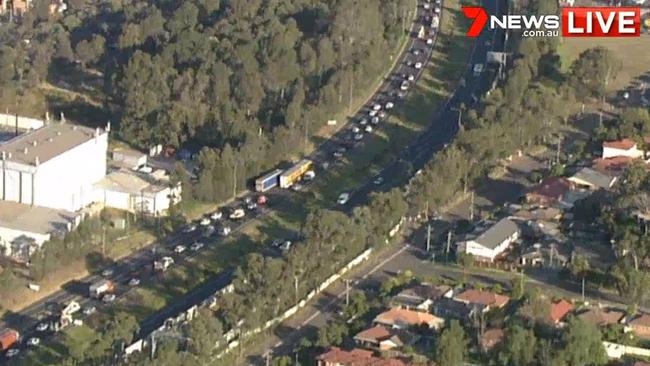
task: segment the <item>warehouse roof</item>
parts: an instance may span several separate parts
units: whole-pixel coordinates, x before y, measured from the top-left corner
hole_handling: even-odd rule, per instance
[[[37,206],[33,206],[9,201],[0,201],[0,227],[36,234],[64,233],[70,230],[74,223],[78,215],[72,212]]]
[[[507,218],[504,218],[497,223],[486,231],[477,237],[474,241],[487,248],[493,249],[499,246],[508,238],[516,232],[518,232],[519,229],[516,223]]]
[[[5,158],[9,161],[35,166],[38,162],[43,163],[69,150],[94,138],[96,131],[90,128],[70,124],[52,123],[30,132],[16,137],[8,141],[0,146],[0,152],[5,153]]]
[[[145,192],[156,193],[166,188],[166,187],[151,182],[137,174],[129,171],[119,170],[106,175],[102,180],[95,184],[96,187],[106,190],[134,194]]]

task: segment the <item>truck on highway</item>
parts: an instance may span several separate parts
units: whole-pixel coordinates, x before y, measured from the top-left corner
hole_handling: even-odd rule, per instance
[[[277,169],[259,178],[255,182],[255,188],[257,192],[264,192],[275,187],[279,184],[279,178],[283,171],[282,169]]]
[[[418,33],[418,38],[420,39],[424,39],[426,35],[426,30],[424,26],[420,26]]]
[[[439,27],[440,17],[437,15],[433,15],[432,17],[431,24],[431,28],[436,29]]]
[[[9,349],[18,342],[20,336],[19,332],[13,329],[9,328],[4,328],[6,329],[0,330],[0,351],[5,351]]]
[[[295,165],[283,173],[279,177],[279,183],[281,188],[288,188],[292,186],[296,182],[308,171],[312,169],[313,165],[312,161],[307,159],[303,159]]]
[[[112,281],[105,279],[103,279],[93,283],[89,287],[89,296],[93,298],[101,298],[104,294],[114,292],[114,285]]]

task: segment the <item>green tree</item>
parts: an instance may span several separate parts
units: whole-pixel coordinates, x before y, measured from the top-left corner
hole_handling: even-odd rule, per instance
[[[533,365],[536,360],[536,352],[537,340],[533,331],[522,327],[518,325],[514,325],[509,328],[507,334],[506,339],[498,357],[500,364],[506,366],[522,366]]]
[[[622,66],[620,61],[609,49],[602,47],[595,47],[587,50],[581,53],[578,58],[574,61],[570,68],[570,80],[576,91],[576,92],[585,96],[603,97],[610,82],[615,79]]]
[[[569,321],[569,324],[564,334],[563,339],[564,345],[562,355],[567,365],[570,366],[605,365],[608,361],[602,342],[602,336],[595,324],[575,318]]]
[[[467,341],[465,337],[465,332],[457,320],[452,320],[448,328],[443,331],[436,346],[436,360],[440,366],[455,366],[462,365],[465,359],[465,355],[467,350]]]
[[[588,275],[590,268],[589,262],[587,258],[581,255],[575,255],[572,259],[570,265],[570,269],[572,274],[576,277],[581,279],[582,291],[581,290],[583,301],[585,297],[585,288],[586,276]]]
[[[201,359],[207,360],[212,354],[217,342],[221,340],[222,334],[223,332],[221,323],[209,309],[201,308],[195,318],[190,322],[187,331],[187,335],[191,340],[191,352]]]
[[[95,62],[100,58],[104,51],[105,45],[105,39],[100,35],[95,35],[89,40],[83,40],[78,43],[75,47],[75,53],[83,68],[86,68],[87,64]]]

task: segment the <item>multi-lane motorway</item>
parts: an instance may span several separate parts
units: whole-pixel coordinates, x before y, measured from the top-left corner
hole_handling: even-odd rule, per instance
[[[178,232],[159,242],[142,249],[121,260],[110,268],[103,275],[95,274],[66,285],[63,289],[49,296],[19,312],[8,316],[0,324],[0,328],[11,327],[18,330],[24,340],[34,337],[45,338],[51,335],[50,331],[36,331],[37,325],[54,319],[59,310],[71,301],[77,301],[83,310],[73,316],[76,318],[85,319],[83,309],[94,308],[99,312],[112,304],[88,297],[88,285],[104,277],[117,284],[116,295],[118,299],[131,289],[128,282],[135,277],[143,284],[156,279],[163,274],[152,270],[153,261],[164,256],[170,256],[175,259],[175,265],[183,265],[200,252],[190,250],[189,245],[201,239],[201,227],[196,230]],[[440,0],[419,0],[411,33],[404,51],[398,58],[394,68],[376,93],[359,112],[337,133],[317,149],[310,158],[320,164],[332,163],[339,159],[340,154],[353,154],[355,148],[363,144],[368,135],[376,132],[366,128],[370,125],[373,130],[381,129],[381,117],[379,123],[373,124],[369,112],[378,103],[384,110],[388,102],[396,104],[404,97],[420,77],[431,55],[435,40],[436,30],[430,27],[432,18],[440,13]],[[141,336],[163,324],[166,319],[202,301],[229,283],[232,277],[230,271],[226,271],[185,295],[169,306],[146,319],[141,324]],[[240,220],[227,220],[219,222],[218,226],[229,226],[232,230],[231,236],[248,223],[267,214],[271,208],[275,192],[269,194],[271,207],[259,207],[253,210],[247,210],[246,217]],[[235,201],[220,209],[225,213],[244,206],[243,199],[256,197],[253,193],[248,193],[240,200]],[[173,248],[179,244],[187,245],[188,249],[182,253],[176,253]],[[416,35],[423,25],[427,33],[421,38]],[[27,347],[21,344],[16,347],[23,350]]]

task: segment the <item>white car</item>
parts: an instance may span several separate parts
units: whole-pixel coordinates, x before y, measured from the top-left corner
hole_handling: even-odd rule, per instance
[[[304,187],[303,185],[299,183],[296,183],[291,186],[291,189],[296,192],[302,191]]]
[[[373,110],[377,111],[381,110],[382,107],[381,104],[377,104],[379,103],[373,105]]]
[[[424,3],[423,5],[424,9],[428,10],[429,8],[430,10],[430,4],[428,3]]]
[[[415,63],[414,67],[417,69],[421,69],[423,65],[421,62],[416,62],[418,63]]]
[[[355,139],[353,140],[359,141],[363,139],[363,134],[359,133],[358,133],[356,134],[355,134],[353,138]]]
[[[221,230],[221,235],[226,236],[228,236],[230,234],[231,230],[232,229],[228,226],[224,226]]]
[[[385,105],[385,109],[387,109],[388,110],[393,108],[394,107],[394,103],[392,102],[387,102]]]
[[[350,197],[348,193],[341,193],[337,200],[337,202],[339,205],[343,205],[347,203]]]
[[[373,130],[372,126],[366,126],[365,131],[367,133],[371,133]]]
[[[196,230],[196,225],[191,224],[191,225],[186,226],[183,230],[183,232],[188,233],[192,232]]]
[[[203,248],[204,246],[205,245],[201,242],[197,242],[193,244],[192,244],[190,248],[193,251],[197,251]]]
[[[114,294],[107,294],[103,296],[102,301],[105,303],[110,303],[116,300],[116,295]]]
[[[8,350],[7,350],[5,354],[7,358],[12,358],[16,356],[20,353],[20,350],[16,348],[12,348]]]
[[[36,337],[32,337],[28,339],[27,344],[30,346],[35,347],[39,345],[40,343],[40,339]]]
[[[283,251],[286,251],[290,249],[292,245],[292,242],[288,240],[286,240],[280,245],[280,249]]]
[[[248,202],[247,209],[250,210],[255,210],[257,207],[257,203],[255,202],[250,202],[249,204]]]
[[[384,178],[380,176],[381,177],[378,177],[372,182],[376,185],[380,185],[384,182]]]
[[[186,249],[186,247],[182,245],[178,245],[174,248],[174,252],[179,254],[184,252]]]
[[[375,125],[379,124],[380,120],[379,117],[373,117],[373,120],[372,118],[371,123]]]
[[[367,124],[368,123],[368,119],[364,118],[360,120],[359,122],[360,126],[361,124],[362,126]]]
[[[316,173],[312,170],[308,170],[310,171],[305,172],[303,176],[303,180],[308,181],[310,181],[314,179],[316,175]]]
[[[378,111],[373,109],[374,110],[370,110],[368,114],[369,114],[370,117],[375,117],[373,116],[377,115]]]
[[[440,14],[441,10],[441,8],[437,6],[434,10],[434,11],[436,14]]]
[[[95,313],[96,311],[96,307],[94,306],[89,306],[83,309],[83,314],[87,315],[91,315]]]
[[[220,220],[221,219],[223,215],[222,212],[218,211],[216,211],[210,215],[210,219],[214,221]]]
[[[206,226],[210,224],[211,223],[210,218],[204,217],[206,218],[201,219],[200,224],[202,226]]]
[[[426,43],[428,44],[426,45],[433,45],[433,43],[434,43],[432,38],[428,38],[430,39],[427,39]]]
[[[355,133],[359,133],[360,131],[359,127],[355,126],[354,125],[351,129],[352,132]]]
[[[339,158],[343,157],[343,153],[339,151],[335,151],[333,154],[333,155],[335,158]]]
[[[408,75],[407,80],[409,81],[413,81],[415,80],[415,76],[411,74],[412,75]]]
[[[400,86],[400,88],[402,91],[406,91],[408,90],[410,85],[408,81],[403,81]]]
[[[133,287],[138,286],[140,283],[140,279],[136,278],[132,278],[129,282],[128,284]]]
[[[243,209],[239,208],[237,209],[236,209],[229,215],[230,219],[240,219],[244,217],[245,216],[245,212]]]
[[[109,277],[113,275],[114,271],[114,270],[109,268],[102,271],[101,275],[104,277]]]
[[[49,326],[47,323],[40,323],[36,326],[36,330],[40,332],[44,332],[48,330]]]
[[[386,118],[387,115],[386,112],[382,111],[378,114],[378,117],[381,119]]]

